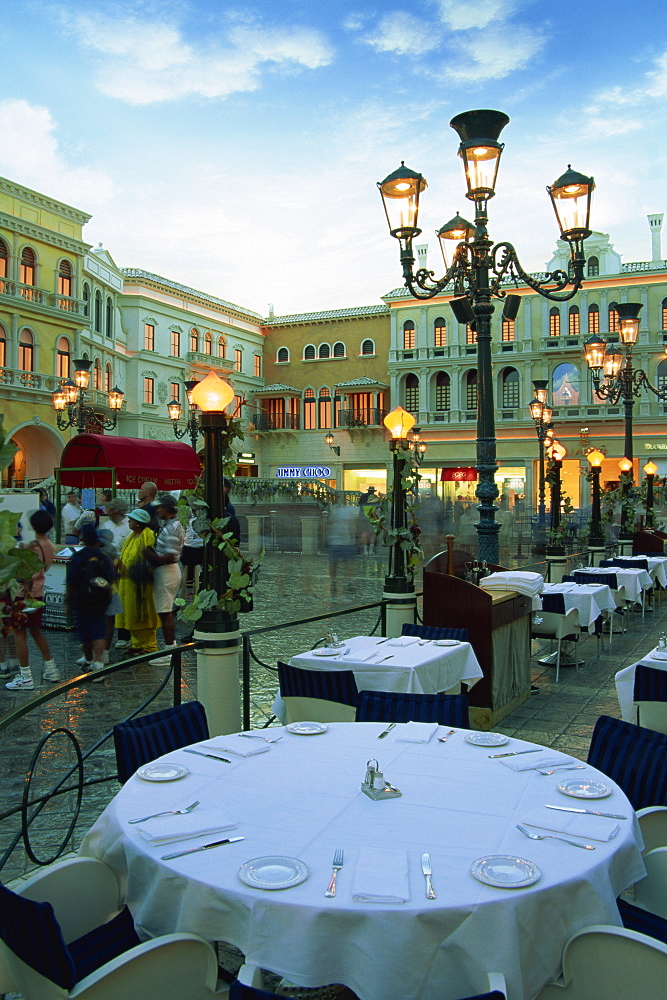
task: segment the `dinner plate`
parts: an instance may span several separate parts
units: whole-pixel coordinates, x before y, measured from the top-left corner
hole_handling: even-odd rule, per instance
[[[491,732],[471,732],[466,735],[464,739],[470,744],[487,747],[493,747],[505,745],[509,742],[509,737],[503,734]]]
[[[319,722],[311,721],[299,721],[286,726],[287,731],[296,735],[314,735],[323,733],[327,731],[328,726]]]
[[[170,763],[149,763],[138,768],[136,774],[144,780],[159,782],[175,780],[183,777],[189,773],[187,768],[184,764]]]
[[[238,874],[242,882],[249,886],[265,890],[276,890],[288,888],[297,885],[306,880],[309,874],[309,870],[305,863],[295,858],[280,856],[267,856],[250,860],[241,866]]]
[[[456,646],[461,644],[460,640],[447,639],[443,640],[433,640],[433,645],[437,646],[446,647]]]
[[[597,799],[606,797],[610,795],[612,790],[610,787],[597,780],[585,779],[570,779],[562,782],[557,785],[557,789],[564,794],[578,798],[593,799]]]
[[[325,657],[329,657],[341,655],[342,653],[347,651],[347,647],[343,645],[336,647],[323,647],[311,650],[313,655]]]
[[[653,658],[659,660],[663,660],[661,661],[667,660],[667,650],[661,651],[655,650],[649,655]]]
[[[479,881],[488,885],[504,888],[521,888],[535,883],[541,876],[541,872],[538,866],[531,862],[517,857],[499,855],[479,858],[472,864],[470,872]]]

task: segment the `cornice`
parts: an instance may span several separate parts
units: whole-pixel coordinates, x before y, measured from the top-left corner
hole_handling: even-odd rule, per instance
[[[0,227],[23,236],[49,245],[58,247],[71,253],[83,256],[90,249],[91,245],[79,240],[64,235],[12,215],[0,213]]]
[[[0,191],[13,197],[18,198],[27,203],[33,204],[71,220],[82,226],[86,224],[92,217],[91,215],[64,203],[16,183],[4,177],[0,177]]]

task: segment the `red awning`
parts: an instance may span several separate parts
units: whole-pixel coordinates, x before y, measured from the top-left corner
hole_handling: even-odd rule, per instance
[[[61,456],[60,481],[63,485],[85,488],[112,488],[114,484],[111,477],[115,474],[116,485],[121,488],[137,488],[145,481],[154,481],[160,491],[167,491],[194,488],[201,469],[200,461],[195,451],[184,443],[147,440],[96,434],[82,434],[72,439],[65,447]]]
[[[441,481],[452,481],[456,482],[473,481],[477,480],[477,470],[473,467],[458,467],[456,468],[446,468],[442,470],[441,477]]]

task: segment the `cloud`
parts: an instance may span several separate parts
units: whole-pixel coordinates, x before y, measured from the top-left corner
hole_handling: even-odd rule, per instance
[[[224,39],[206,44],[188,42],[179,27],[167,20],[130,15],[117,18],[104,13],[74,14],[62,12],[59,20],[72,33],[79,43],[93,52],[98,60],[96,83],[99,90],[108,96],[136,105],[175,100],[194,95],[212,99],[224,99],[233,93],[256,90],[260,85],[262,71],[268,68],[290,71],[300,68],[315,69],[328,64],[332,58],[332,50],[320,32],[298,27],[279,28],[250,24],[232,26]]]
[[[650,100],[661,99],[667,97],[667,50],[654,60],[655,68],[645,73],[645,83],[641,86],[634,88],[630,88],[618,86],[600,93],[596,97],[596,106],[591,110],[598,110],[598,105],[613,104],[619,106],[635,106]]]
[[[11,179],[17,180],[22,184],[47,192],[50,196],[78,205],[97,205],[109,199],[112,193],[111,177],[102,170],[72,166],[59,147],[56,135],[57,126],[47,108],[30,104],[24,100],[0,100],[0,133],[4,137],[0,149],[0,171]]]
[[[504,21],[510,18],[521,5],[519,0],[467,0],[435,0],[435,6],[439,11],[442,22],[453,31],[461,31],[475,28],[480,29],[495,21]]]
[[[504,78],[514,71],[522,69],[545,46],[546,38],[542,33],[526,27],[497,25],[478,32],[473,32],[468,36],[457,39],[457,45],[462,51],[462,55],[454,61],[448,63],[442,68],[441,78],[469,82]]]
[[[389,52],[400,55],[409,56],[418,56],[437,48],[441,41],[441,33],[434,29],[434,25],[404,13],[400,12],[383,18],[374,33],[366,36],[364,40],[367,44],[381,52]]]

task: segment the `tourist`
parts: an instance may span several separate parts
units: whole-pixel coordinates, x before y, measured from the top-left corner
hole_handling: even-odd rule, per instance
[[[157,512],[157,507],[155,500],[157,493],[157,487],[155,483],[151,481],[147,481],[140,485],[137,500],[137,508],[147,510],[150,516],[149,527],[156,532],[159,528],[159,518]]]
[[[75,526],[76,522],[82,513],[82,505],[78,494],[76,490],[72,490],[67,495],[67,501],[61,511],[61,516],[62,530],[65,543],[70,544],[77,545],[79,541]]]
[[[93,523],[86,523],[81,530],[82,547],[74,553],[68,563],[66,572],[67,598],[74,615],[83,645],[85,671],[101,669],[104,664],[104,654],[106,634],[106,612],[111,601],[112,587],[116,579],[116,571],[112,561],[101,549],[99,534]]]
[[[104,529],[110,532],[115,546],[119,553],[122,551],[123,545],[130,532],[127,514],[129,507],[128,501],[121,497],[117,497],[108,501],[104,507],[104,511],[109,519],[104,525]]]
[[[118,567],[119,579],[118,587],[120,598],[123,604],[123,612],[117,615],[116,624],[119,629],[129,630],[132,654],[137,655],[142,652],[157,652],[156,632],[159,622],[153,599],[153,569],[144,557],[144,550],[154,545],[155,533],[150,527],[150,514],[145,508],[134,508],[127,517],[131,533],[126,539],[121,553]]]
[[[156,538],[154,547],[150,547],[144,551],[144,556],[154,566],[155,572],[153,590],[155,609],[160,618],[165,646],[175,646],[175,629],[173,608],[181,583],[181,571],[180,558],[185,538],[185,532],[177,516],[178,502],[172,494],[164,494],[158,498],[156,503],[158,515],[162,523]],[[170,665],[170,655],[150,661],[152,665]]]

